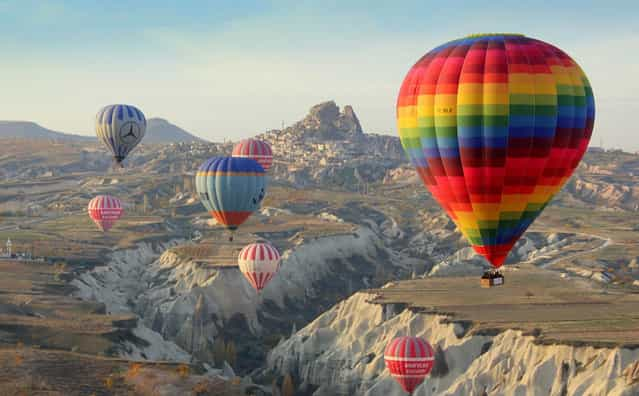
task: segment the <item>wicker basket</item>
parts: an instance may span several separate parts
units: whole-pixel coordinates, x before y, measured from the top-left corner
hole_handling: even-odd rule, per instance
[[[504,278],[502,275],[490,278],[481,278],[480,282],[481,286],[481,287],[488,288],[498,286],[502,286],[504,283]]]

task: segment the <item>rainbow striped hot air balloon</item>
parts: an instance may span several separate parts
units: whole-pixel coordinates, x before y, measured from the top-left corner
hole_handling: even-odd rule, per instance
[[[196,190],[204,206],[216,220],[230,230],[234,230],[248,219],[251,214],[259,208],[265,194],[265,171],[256,161],[246,158],[222,157],[213,157],[202,164],[196,175]]]
[[[593,92],[583,71],[566,53],[546,42],[516,34],[487,34],[473,36],[449,42],[430,51],[411,68],[402,84],[397,102],[398,129],[402,144],[424,183],[478,253],[482,255],[496,268],[501,266],[515,243],[569,178],[586,150],[593,127],[595,110]]]

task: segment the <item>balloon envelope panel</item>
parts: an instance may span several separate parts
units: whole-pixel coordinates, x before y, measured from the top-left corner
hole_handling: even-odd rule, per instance
[[[521,35],[505,34],[488,34],[452,41],[430,51],[410,69],[401,87],[397,102],[398,129],[403,147],[424,183],[478,253],[482,254],[495,267],[501,266],[513,245],[570,177],[585,152],[592,133],[595,112],[593,92],[583,71],[567,54],[550,44]]]

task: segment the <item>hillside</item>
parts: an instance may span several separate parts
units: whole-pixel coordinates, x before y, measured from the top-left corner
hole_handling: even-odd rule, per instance
[[[10,138],[29,139],[39,139],[81,142],[91,142],[96,141],[94,135],[88,136],[73,134],[51,130],[33,122],[27,121],[0,121],[0,139]],[[162,118],[151,118],[147,120],[147,130],[143,143],[148,144],[165,144],[181,142],[191,143],[192,142],[204,142],[206,141],[192,134]]]
[[[273,145],[274,161],[264,206],[239,229],[233,244],[209,216],[194,193],[193,172],[207,157],[229,154],[234,142],[210,143],[199,141],[158,146],[141,144],[121,170],[110,170],[110,156],[98,142],[52,142],[42,139],[0,139],[5,151],[0,157],[0,246],[10,237],[15,251],[49,257],[51,263],[66,263],[66,271],[57,281],[53,265],[19,265],[20,274],[7,264],[7,281],[0,293],[0,309],[4,308],[7,326],[0,330],[0,340],[11,354],[23,347],[61,348],[83,354],[100,352],[126,360],[169,360],[224,370],[224,359],[242,379],[226,374],[251,394],[264,396],[289,373],[299,394],[395,395],[398,390],[377,356],[387,338],[404,330],[407,323],[442,349],[449,372],[430,378],[433,386],[452,395],[473,394],[484,385],[497,386],[495,394],[512,394],[513,389],[538,388],[538,394],[564,389],[596,393],[601,389],[632,393],[632,374],[628,385],[618,379],[637,358],[629,352],[636,342],[637,292],[639,285],[639,213],[636,206],[639,154],[590,150],[573,178],[517,244],[506,262],[507,282],[503,288],[489,292],[477,286],[477,277],[486,267],[428,193],[405,158],[398,137],[374,135],[363,131],[353,108],[328,102],[313,106],[306,117],[287,128],[260,135]],[[266,238],[283,253],[280,272],[261,294],[256,294],[238,270],[235,259],[238,249],[258,238]],[[96,194],[116,194],[126,205],[125,215],[107,235],[99,232],[86,214],[87,201]],[[505,378],[491,368],[500,357],[524,365]],[[610,352],[602,367],[590,361],[596,347]],[[137,318],[125,328],[113,324],[118,317]],[[467,369],[486,381],[479,383],[462,373]],[[90,334],[66,318],[83,320]],[[105,362],[95,361],[93,371],[103,373]],[[521,371],[544,373],[518,380]],[[457,327],[469,330],[457,338],[453,333]],[[530,359],[522,351],[528,348],[537,351]],[[363,342],[348,337],[365,332]],[[59,330],[69,337],[50,339]],[[576,363],[563,359],[574,351]],[[614,371],[604,372],[610,362],[616,364]],[[625,355],[621,365],[611,357]],[[354,361],[342,357],[361,353]],[[456,320],[471,325],[438,322]]]
[[[533,334],[518,329],[474,331],[473,323],[451,320],[451,314],[412,308],[400,303],[376,302],[376,293],[360,292],[341,302],[285,341],[281,342],[269,353],[267,367],[262,373],[263,379],[290,374],[298,386],[296,395],[332,395],[399,396],[406,395],[396,383],[385,368],[383,356],[386,344],[395,337],[408,334],[428,339],[435,349],[435,365],[429,377],[415,391],[415,395],[443,395],[452,396],[481,395],[610,395],[623,396],[636,395],[639,390],[639,350],[622,346],[593,347],[588,345],[557,343],[541,345]],[[442,290],[425,287],[418,290],[420,296],[445,296]],[[587,315],[574,322],[567,321],[560,323],[574,328],[583,323],[589,323]],[[528,304],[522,292],[519,308],[524,318]],[[502,308],[497,304],[492,310],[499,313]],[[487,290],[476,288],[481,294],[488,295]],[[579,291],[572,291],[574,297],[579,298]],[[538,311],[548,307],[539,303]],[[439,303],[445,298],[436,298]]]
[[[36,139],[74,140],[79,141],[89,141],[95,138],[91,137],[65,133],[51,130],[41,126],[37,123],[26,121],[0,121],[0,138],[13,138]]]
[[[149,144],[162,144],[182,142],[203,142],[206,141],[192,134],[162,118],[151,118],[147,120],[147,131],[144,139],[144,143]]]

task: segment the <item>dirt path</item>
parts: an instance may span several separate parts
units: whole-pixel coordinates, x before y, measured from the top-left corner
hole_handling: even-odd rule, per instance
[[[599,245],[589,250],[578,251],[565,256],[561,256],[551,260],[550,261],[539,266],[539,268],[547,269],[551,267],[559,262],[572,259],[601,250],[615,243],[611,238],[603,237],[599,235],[584,233],[577,232],[568,230],[559,230],[555,229],[549,230],[548,229],[544,230],[533,229],[530,231],[561,233],[584,236],[589,238],[596,239],[604,242]],[[526,262],[535,264],[534,263],[542,257],[537,257],[533,259]]]

